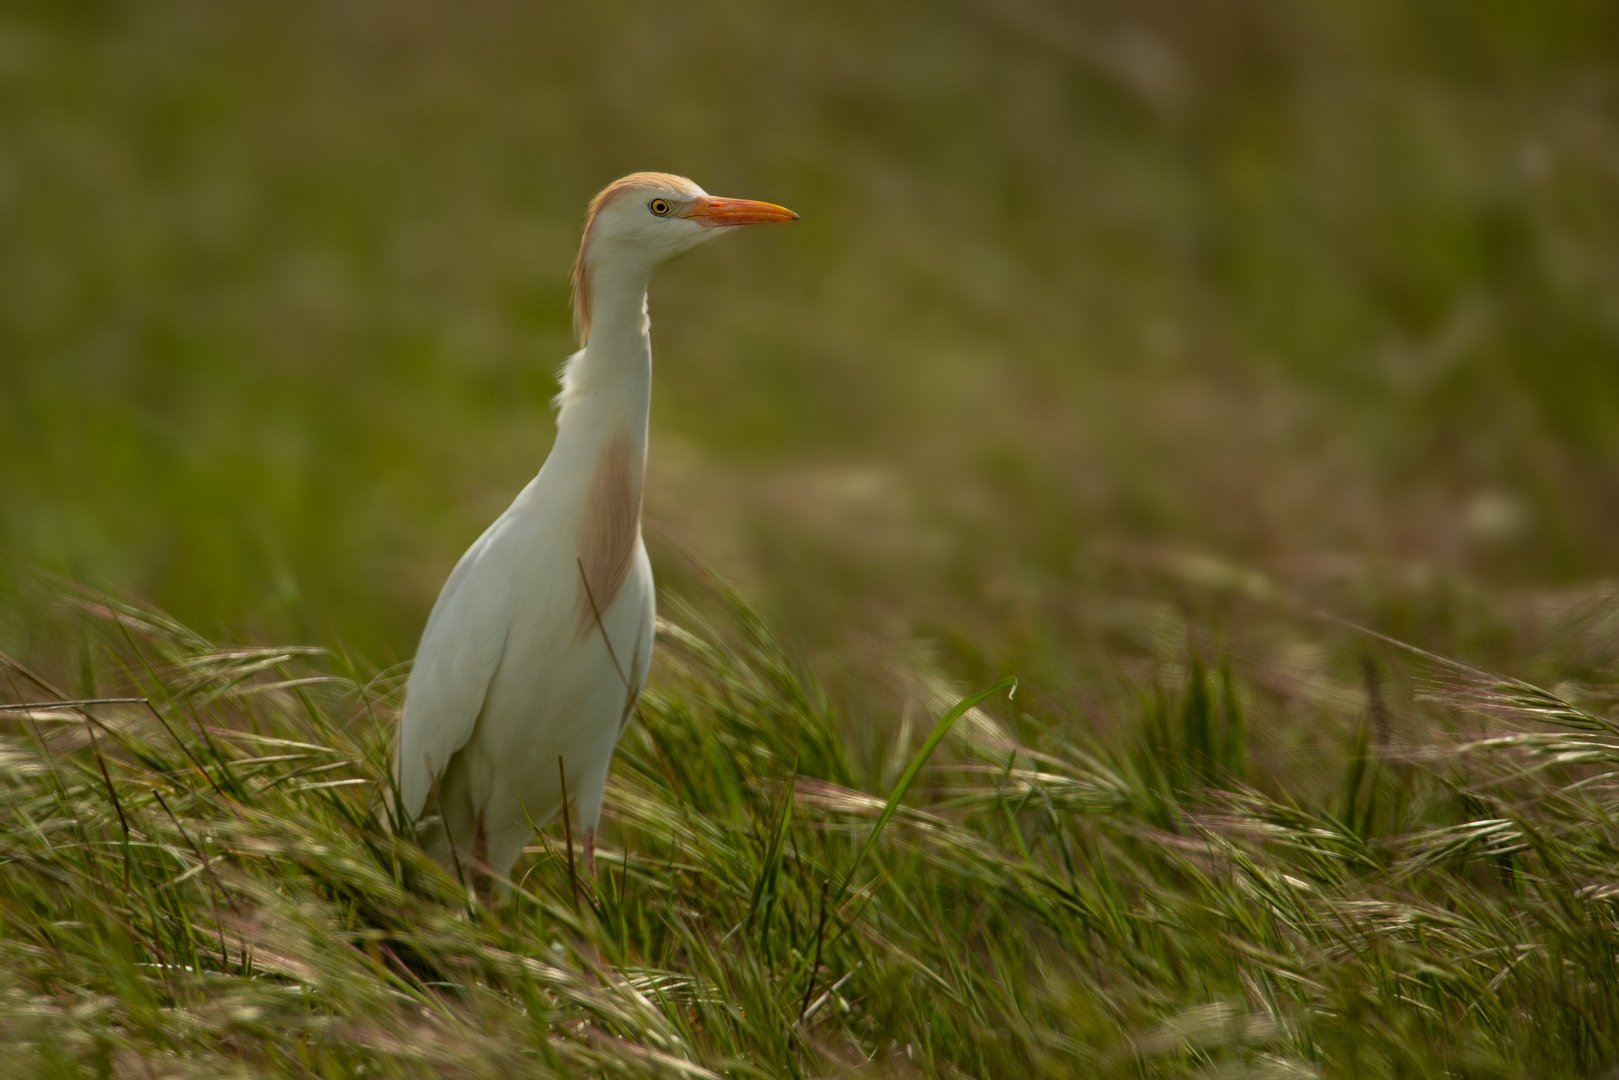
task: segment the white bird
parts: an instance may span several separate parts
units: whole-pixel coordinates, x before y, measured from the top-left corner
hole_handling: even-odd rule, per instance
[[[502,883],[533,833],[562,813],[565,786],[572,825],[583,828],[586,870],[590,869],[609,763],[646,678],[653,646],[654,584],[640,529],[652,373],[646,291],[657,265],[733,226],[795,220],[798,215],[775,204],[713,197],[683,176],[639,172],[610,183],[590,204],[573,276],[574,319],[581,346],[563,367],[555,444],[537,476],[467,551],[450,574],[428,618],[411,673],[394,763],[400,811],[439,860]]]

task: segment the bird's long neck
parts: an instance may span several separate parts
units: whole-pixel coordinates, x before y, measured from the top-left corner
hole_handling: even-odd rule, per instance
[[[650,408],[651,358],[646,298],[649,274],[613,272],[604,267],[592,274],[589,343],[569,360],[564,373],[558,420],[558,447],[585,449],[590,444],[610,441],[623,433],[632,440],[638,461],[644,457]],[[641,467],[637,464],[637,484],[639,490]]]
[[[576,552],[583,575],[577,610],[580,633],[587,631],[611,603],[630,570],[640,538],[640,516],[648,434],[651,380],[651,358],[646,299],[647,274],[597,274],[591,281],[590,332],[587,346],[570,358],[564,372],[556,441],[543,474],[554,468],[565,502],[572,502],[577,513]]]

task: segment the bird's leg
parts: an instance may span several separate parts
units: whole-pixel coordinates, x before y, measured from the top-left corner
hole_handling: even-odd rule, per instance
[[[481,905],[488,906],[493,882],[487,866],[487,838],[483,813],[479,812],[476,823],[473,858],[471,868],[474,892]]]
[[[595,876],[594,860],[595,842],[595,829],[587,827],[584,836],[584,867],[586,876],[594,882]]]

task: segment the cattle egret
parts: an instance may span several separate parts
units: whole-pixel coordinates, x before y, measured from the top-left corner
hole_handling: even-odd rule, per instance
[[[594,843],[610,760],[647,675],[653,645],[654,583],[639,527],[648,436],[651,372],[647,287],[658,264],[734,226],[795,220],[798,215],[774,204],[709,196],[688,178],[639,172],[612,183],[591,201],[573,274],[574,321],[581,347],[567,361],[561,377],[555,444],[538,474],[460,559],[445,583],[425,626],[411,676],[393,764],[401,816],[416,824],[425,846],[443,863],[471,870],[474,882],[504,881],[534,831],[567,810],[574,826],[583,828],[586,872],[592,872]]]

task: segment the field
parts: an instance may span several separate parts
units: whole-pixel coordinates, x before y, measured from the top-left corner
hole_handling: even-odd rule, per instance
[[[1603,1076],[1619,1057],[1619,10],[1606,3],[967,2],[950,5],[458,5],[19,3],[0,22],[0,693],[0,786],[0,1071],[9,1076]],[[417,633],[452,561],[544,460],[557,365],[570,350],[566,279],[584,203],[606,180],[643,167],[686,173],[712,191],[785,203],[802,221],[711,246],[664,269],[651,295],[657,372],[646,521],[664,618],[652,685],[615,765],[599,874],[582,878],[556,825],[519,865],[517,899],[491,911],[386,826],[386,752]]]

